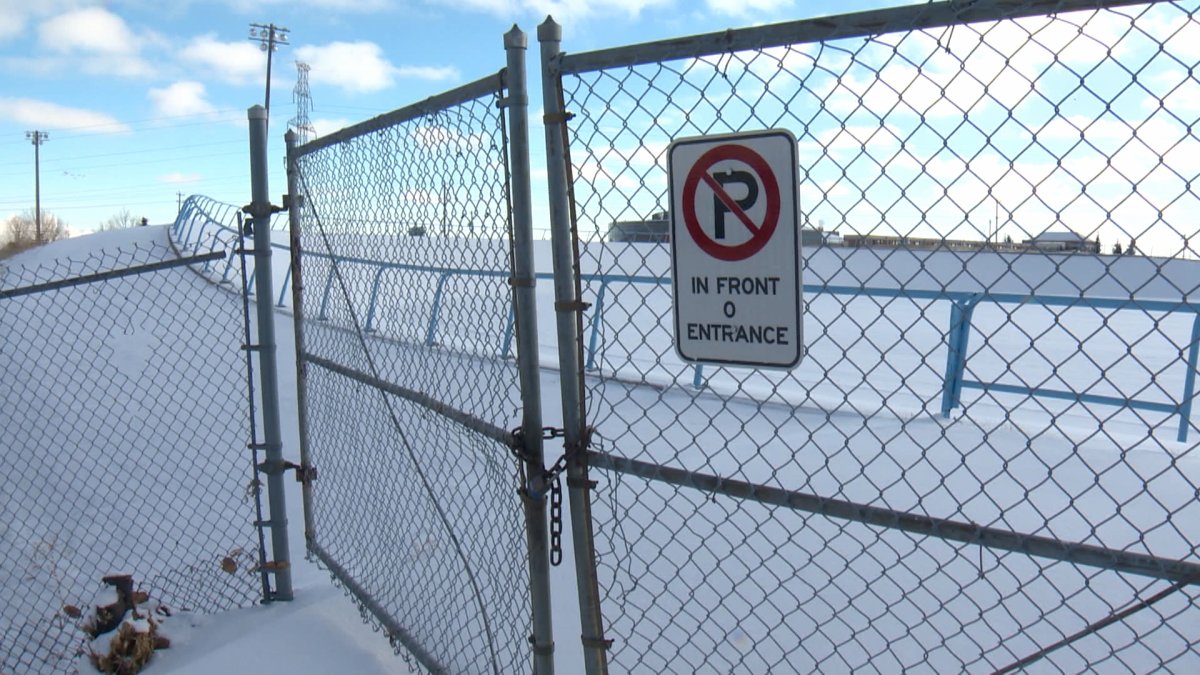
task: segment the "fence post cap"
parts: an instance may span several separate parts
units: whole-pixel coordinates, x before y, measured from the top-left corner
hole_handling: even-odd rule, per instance
[[[562,29],[561,25],[555,22],[552,16],[548,15],[546,19],[538,28],[538,38],[540,42],[560,42],[562,37]]]
[[[509,32],[504,34],[504,45],[506,49],[518,48],[523,49],[527,48],[528,43],[528,39],[525,33],[519,28],[517,24],[514,24]]]
[[[255,104],[248,109],[247,114],[248,119],[252,120],[259,119],[267,119],[267,113],[265,109],[262,105]]]

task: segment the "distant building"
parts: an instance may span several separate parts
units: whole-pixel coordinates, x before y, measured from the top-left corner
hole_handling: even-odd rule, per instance
[[[613,222],[610,226],[606,238],[608,242],[670,242],[670,223],[666,210],[652,214],[649,220],[623,221]]]
[[[825,231],[821,229],[801,228],[801,243],[803,247],[830,246],[840,246],[844,243],[841,235],[835,231]]]
[[[847,234],[844,238],[844,245],[848,247],[861,248],[894,248],[965,251],[991,250],[1012,252],[1025,250],[1026,246],[1008,241],[961,240],[941,238],[914,237],[897,235]]]
[[[1090,240],[1072,231],[1053,231],[1048,230],[1024,242],[1026,248],[1046,252],[1089,253],[1097,255],[1100,251],[1100,244],[1098,240]]]
[[[668,212],[662,211],[652,214],[649,220],[615,221],[610,226],[605,239],[610,242],[639,242],[668,243],[670,239],[670,229],[671,225]],[[803,247],[826,246],[839,246],[843,244],[843,237],[835,231],[827,231],[805,228],[801,228],[801,242]]]

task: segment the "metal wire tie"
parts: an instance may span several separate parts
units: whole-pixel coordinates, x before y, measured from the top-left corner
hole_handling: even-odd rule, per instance
[[[585,311],[591,307],[591,303],[585,302],[581,300],[574,300],[576,301],[562,302],[555,302],[554,307],[555,311]]]
[[[569,488],[595,489],[599,483],[597,481],[568,476],[566,481]]]
[[[567,111],[561,111],[563,112],[551,113],[544,113],[543,118],[543,123],[548,124],[563,123],[571,120],[575,117],[574,113]]]
[[[601,638],[592,638],[581,635],[581,641],[584,647],[597,648],[607,650],[611,649],[612,645],[614,644],[614,640]]]
[[[281,474],[293,468],[296,472],[296,478],[297,482],[306,483],[314,480],[318,477],[315,467],[298,464],[285,460],[267,460],[258,464],[256,468],[261,472],[270,475]]]

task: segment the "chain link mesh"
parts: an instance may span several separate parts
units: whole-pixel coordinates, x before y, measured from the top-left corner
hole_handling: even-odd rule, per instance
[[[0,370],[5,384],[0,393],[0,529],[0,672],[74,672],[85,640],[79,621],[63,612],[68,604],[89,612],[108,574],[131,573],[141,589],[174,609],[212,612],[250,605],[259,597],[258,550],[253,525],[252,466],[248,449],[244,356],[239,348],[243,326],[239,303],[182,265],[126,274],[125,270],[177,261],[177,254],[164,242],[125,244],[50,263],[0,266]]]
[[[505,140],[497,79],[492,77],[478,95],[443,107],[393,113],[394,121],[373,121],[373,130],[353,132],[320,148],[300,147],[298,155],[303,292],[301,303],[307,447],[319,477],[313,485],[313,524],[309,545],[392,638],[398,649],[403,645],[427,668],[458,672],[516,672],[527,668],[529,624],[527,561],[517,465],[506,446],[507,431],[520,420],[516,365],[511,359],[510,255]]]
[[[776,26],[729,33],[729,50],[685,55],[688,39],[674,41],[670,60],[643,59],[635,46],[600,56],[567,54],[557,62],[570,126],[569,147],[585,300],[594,303],[585,323],[589,421],[596,429],[592,452],[601,593],[614,670],[626,672],[992,671],[1035,663],[1054,671],[1196,669],[1199,633],[1194,572],[1200,538],[1195,427],[1190,420],[1196,365],[1198,273],[1194,244],[1200,88],[1192,70],[1200,40],[1195,3],[1177,1],[1070,13],[1053,4],[958,2],[802,22],[796,31],[838,37],[788,42]],[[666,151],[673,138],[785,127],[798,139],[807,357],[793,372],[686,365],[673,351],[670,275],[669,209]],[[886,521],[865,524],[866,515],[826,516],[833,501],[880,509]],[[815,496],[808,511],[766,503],[779,492]],[[1149,572],[1117,571],[1123,554],[1146,555]],[[954,540],[943,521],[975,528],[976,541]],[[1060,553],[1029,555],[1022,548],[1035,536]],[[1101,549],[1100,563],[1070,557],[1080,544]],[[749,484],[745,499],[728,496],[728,481]],[[927,23],[940,14],[971,18],[944,26]],[[924,532],[903,531],[910,519],[930,524]]]

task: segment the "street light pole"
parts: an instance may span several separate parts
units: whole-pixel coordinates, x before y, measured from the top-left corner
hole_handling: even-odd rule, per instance
[[[271,84],[272,54],[278,49],[279,44],[288,44],[288,37],[289,29],[271,23],[266,25],[262,24],[252,23],[250,29],[249,39],[259,42],[261,49],[267,53],[267,73],[265,89],[265,109],[269,119]]]
[[[35,131],[26,132],[26,138],[32,141],[35,151],[35,224],[36,240],[38,244],[42,244],[41,214],[40,216],[40,145],[49,138],[47,132]]]

